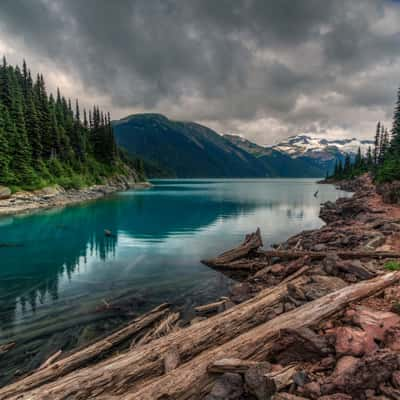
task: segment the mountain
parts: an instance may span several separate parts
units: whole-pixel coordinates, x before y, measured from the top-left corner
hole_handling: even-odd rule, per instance
[[[345,154],[356,155],[359,147],[364,155],[365,154],[369,146],[373,147],[374,143],[372,140],[359,140],[355,138],[349,139],[339,139],[331,140],[303,134],[290,137],[283,141],[270,147],[273,149],[289,155],[294,158],[303,157],[308,157],[325,160],[334,159],[339,155],[345,156]]]
[[[306,158],[296,158],[279,150],[273,148],[260,146],[238,135],[223,135],[226,138],[238,147],[257,157],[258,161],[263,164],[267,176],[274,177],[294,177],[298,178],[311,177],[320,177],[325,176],[327,170],[327,166],[322,164],[315,160]]]
[[[174,121],[160,114],[137,114],[112,122],[116,138],[118,144],[123,147],[132,155],[140,156],[145,162],[145,168],[151,177],[160,176],[160,173],[152,174],[153,168],[150,172],[146,167],[151,164],[166,172],[162,175],[185,178],[220,177],[265,177],[265,169],[260,161],[253,155],[245,151],[214,131],[197,123]]]
[[[347,139],[330,139],[322,138],[310,135],[301,134],[301,135],[292,136],[269,148],[272,150],[278,151],[295,159],[312,162],[325,170],[333,171],[332,170],[337,159],[343,160],[346,154],[355,157],[359,148],[364,155],[367,151],[370,145],[372,149],[375,143],[370,140],[359,140],[355,138]]]
[[[357,141],[356,139],[336,140],[319,139],[308,135],[300,135],[291,137],[274,146],[264,147],[236,135],[220,135],[216,132],[202,125],[192,122],[173,121],[160,114],[135,114],[113,122],[113,126],[117,143],[124,148],[130,155],[139,157],[144,160],[144,167],[149,177],[176,177],[183,178],[226,177],[230,178],[239,177],[320,177],[325,176],[327,171],[332,171],[337,158],[343,158],[346,152],[355,153],[359,145],[364,150],[370,145],[369,141]]]

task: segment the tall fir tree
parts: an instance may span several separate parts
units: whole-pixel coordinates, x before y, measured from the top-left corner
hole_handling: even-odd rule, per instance
[[[391,142],[391,150],[396,157],[400,156],[400,89],[399,87],[397,94],[397,99],[394,112],[393,119],[393,124],[391,134],[392,137]]]

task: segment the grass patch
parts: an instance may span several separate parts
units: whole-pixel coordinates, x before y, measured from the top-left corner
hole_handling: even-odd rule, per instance
[[[386,270],[393,271],[400,271],[400,262],[394,261],[390,261],[386,263],[384,267]]]

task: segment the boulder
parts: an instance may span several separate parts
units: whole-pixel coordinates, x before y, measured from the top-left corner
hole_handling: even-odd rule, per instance
[[[371,353],[378,349],[373,336],[362,330],[346,326],[336,328],[336,339],[335,350],[338,355],[343,355],[360,356]]]
[[[353,315],[352,319],[354,323],[360,327],[371,337],[379,341],[384,341],[386,332],[391,328],[395,326],[400,326],[400,316],[394,313],[390,312],[378,311],[374,310],[364,307],[359,307]]]
[[[209,395],[205,397],[205,400],[240,400],[244,392],[243,381],[242,377],[238,374],[234,373],[225,373],[217,379]]]
[[[399,366],[398,353],[385,349],[383,350],[377,350],[375,353],[365,356],[360,359],[350,356],[345,356],[340,359],[334,373],[329,377],[325,381],[321,388],[322,394],[345,393],[350,394],[355,398],[360,398],[360,393],[368,389],[377,389],[379,385],[389,380],[392,376],[393,371],[398,370]]]
[[[0,186],[0,200],[4,199],[8,199],[11,195],[11,191],[8,187],[2,186]]]
[[[270,367],[265,367],[261,365],[257,365],[249,368],[246,372],[244,377],[247,391],[257,398],[257,400],[263,400],[268,398],[277,391],[274,382],[266,379],[266,374],[270,371]]]

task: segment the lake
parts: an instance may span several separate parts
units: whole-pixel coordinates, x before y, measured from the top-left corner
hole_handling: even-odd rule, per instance
[[[199,260],[211,257],[241,242],[246,234],[260,226],[266,248],[302,230],[317,228],[324,224],[318,217],[321,202],[349,195],[329,185],[317,185],[313,179],[208,180],[155,180],[153,189],[118,193],[105,199],[76,206],[50,210],[29,215],[0,218],[0,242],[14,243],[20,247],[0,248],[0,344],[16,340],[24,342],[52,333],[63,332],[100,321],[102,313],[110,305],[121,305],[121,313],[128,310],[131,315],[138,314],[166,301],[180,306],[189,313],[193,305],[209,302],[227,293],[231,280],[224,275],[201,264]],[[122,317],[111,323],[97,326],[98,334],[125,321]],[[105,237],[103,229],[112,230],[114,237]],[[319,190],[318,198],[313,196]]]

